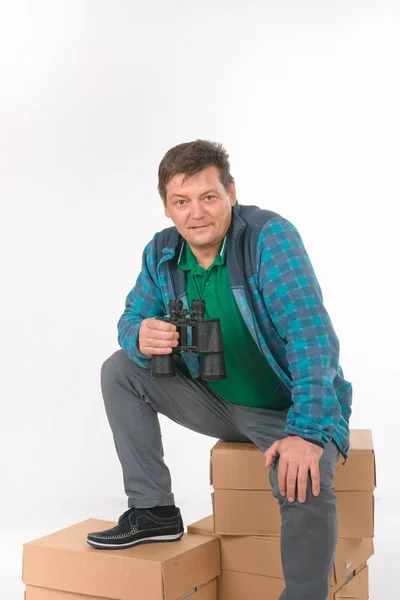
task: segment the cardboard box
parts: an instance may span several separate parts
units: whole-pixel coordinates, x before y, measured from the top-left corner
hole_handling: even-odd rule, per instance
[[[90,531],[102,530],[115,526],[115,522],[89,519],[57,532],[25,544],[23,550],[23,580],[27,587],[27,600],[37,597],[38,592],[35,588],[45,588],[49,590],[89,596],[91,600],[99,599],[130,600],[136,596],[143,600],[182,600],[193,595],[193,600],[203,600],[199,589],[214,580],[220,574],[220,550],[219,539],[214,536],[185,534],[181,540],[173,543],[145,544],[130,548],[118,550],[101,550],[93,548],[86,543],[86,536]],[[49,592],[42,592],[41,600],[45,600],[44,594]],[[203,590],[201,594],[208,593]]]
[[[213,501],[215,524],[215,531],[223,535],[280,535],[281,520],[278,502],[273,496],[269,479],[269,470],[265,466],[265,456],[253,443],[235,443],[218,441],[211,452],[211,465],[210,480],[214,488]],[[339,538],[368,538],[374,536],[374,491],[376,479],[375,460],[371,430],[351,430],[351,445],[346,466],[339,460],[335,470],[334,482],[339,514]]]
[[[214,489],[259,490],[271,490],[269,479],[269,469],[265,467],[265,458],[263,452],[253,443],[239,443],[218,441],[211,451],[211,465],[210,482]],[[350,432],[350,447],[346,464],[340,458],[335,469],[333,484],[335,492],[346,491],[373,491],[376,486],[376,472],[375,457],[371,430],[352,430]]]
[[[220,536],[221,554],[221,569],[281,579],[284,578],[282,567],[280,545],[280,537],[276,536],[259,537],[255,536]],[[335,588],[345,584],[356,569],[364,566],[366,562],[374,553],[373,538],[363,539],[339,539],[338,542],[330,585]],[[188,526],[188,532],[209,535],[213,533],[213,520],[210,516]]]
[[[26,588],[25,600],[107,600],[107,599],[99,597],[70,593],[27,585]],[[184,597],[184,600],[217,600],[217,581],[215,580],[199,588],[197,588]]]
[[[363,429],[352,429],[350,432],[350,448],[348,454],[348,458],[345,465],[341,464],[344,460],[340,459],[335,469],[333,482],[335,492],[350,491],[373,491],[376,487],[376,465],[375,454],[373,444],[372,431]]]
[[[281,529],[281,517],[278,502],[273,496],[271,491],[245,490],[215,490],[212,495],[214,519],[214,530],[221,535],[280,535]],[[344,538],[374,537],[374,499],[371,492],[341,492],[336,494],[338,509],[338,515],[339,537]]]
[[[257,575],[246,574],[233,571],[223,570],[218,581],[218,600],[277,600],[285,588],[285,584],[283,580]],[[331,588],[329,595],[328,600],[368,600],[368,566],[366,566],[358,573],[353,575],[349,582],[339,589]]]

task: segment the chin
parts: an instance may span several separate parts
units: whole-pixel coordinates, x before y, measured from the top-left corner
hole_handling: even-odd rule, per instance
[[[191,240],[190,242],[193,247],[202,248],[208,248],[216,246],[219,243],[212,239],[206,239],[204,240]]]
[[[211,236],[211,232],[206,230],[202,231],[203,230],[198,231],[194,230],[189,230],[187,233],[188,238],[195,240],[205,240],[210,238]]]

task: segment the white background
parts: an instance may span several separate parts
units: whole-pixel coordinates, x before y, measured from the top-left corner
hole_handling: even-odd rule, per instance
[[[370,561],[371,599],[394,599],[400,531],[398,449],[399,427],[399,302],[398,298],[400,119],[400,8],[394,0],[347,1],[184,0],[116,1],[39,0],[0,2],[0,76],[1,324],[0,571],[2,594],[8,600],[22,599],[21,564],[22,543],[89,517],[115,520],[126,507],[121,471],[103,407],[99,383],[100,364],[117,348],[116,324],[139,271],[142,248],[158,229],[169,226],[157,193],[157,168],[166,150],[179,143],[199,138],[223,142],[230,153],[239,202],[274,210],[292,221],[300,231],[322,288],[325,302],[341,344],[341,364],[354,389],[352,428],[373,428],[377,465],[375,557]],[[176,501],[182,508],[186,524],[210,513],[208,474],[209,450],[215,441],[162,420],[165,454],[173,476]]]

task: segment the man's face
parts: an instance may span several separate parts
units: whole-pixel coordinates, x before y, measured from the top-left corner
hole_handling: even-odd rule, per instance
[[[166,186],[167,194],[165,208],[165,215],[170,218],[181,235],[193,248],[204,249],[218,245],[223,238],[229,226],[231,219],[231,208],[236,202],[236,194],[234,182],[228,194],[220,180],[220,173],[217,167],[211,166],[190,177],[182,184],[184,174],[176,174]]]

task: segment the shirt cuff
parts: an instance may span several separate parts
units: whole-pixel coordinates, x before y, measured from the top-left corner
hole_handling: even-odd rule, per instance
[[[289,433],[288,436],[295,437],[303,437],[301,438],[308,442],[318,446],[323,449],[325,448],[325,444],[322,442],[311,439],[308,439],[304,437],[297,435],[298,434]]]

